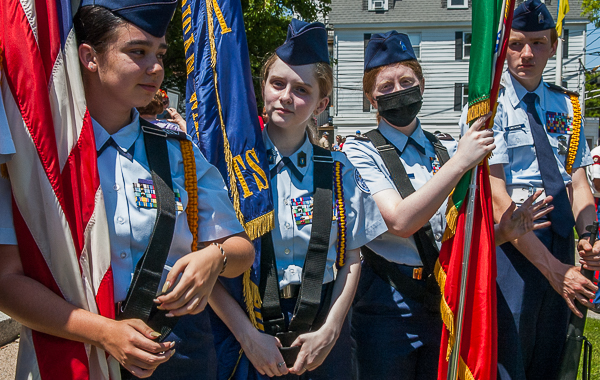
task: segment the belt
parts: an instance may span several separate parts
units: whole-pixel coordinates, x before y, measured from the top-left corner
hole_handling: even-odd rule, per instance
[[[284,287],[280,289],[280,298],[285,299],[296,298],[298,297],[301,285],[299,284],[289,284]]]
[[[533,186],[523,185],[507,185],[507,193],[515,203],[519,205],[523,203],[532,195],[538,190],[542,190],[542,193],[538,199],[538,200],[545,199],[546,195],[544,188],[538,188]]]

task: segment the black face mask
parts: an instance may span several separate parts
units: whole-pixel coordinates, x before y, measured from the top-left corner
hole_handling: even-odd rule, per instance
[[[422,104],[422,98],[420,86],[416,85],[408,89],[380,96],[376,99],[378,106],[379,115],[394,126],[401,127],[407,126],[414,120],[421,108]]]

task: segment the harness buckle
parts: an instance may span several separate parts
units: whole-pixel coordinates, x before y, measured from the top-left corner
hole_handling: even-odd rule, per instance
[[[143,132],[146,133],[162,137],[166,138],[168,136],[167,133],[163,130],[159,128],[153,128],[143,125],[141,127]]]
[[[378,147],[377,148],[378,151],[381,152],[392,150],[395,150],[395,147],[393,145],[389,144],[385,144]]]

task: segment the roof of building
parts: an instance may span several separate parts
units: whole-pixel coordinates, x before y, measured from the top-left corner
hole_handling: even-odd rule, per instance
[[[469,9],[448,9],[448,0],[388,0],[388,11],[368,11],[368,0],[332,0],[328,23],[334,27],[338,24],[366,24],[421,23],[471,22],[471,4],[472,0],[468,0]],[[571,11],[567,14],[567,20],[582,21],[587,19],[580,14],[582,0],[570,0],[569,3]],[[558,0],[546,0],[545,2],[551,14],[556,18]],[[517,5],[523,1],[517,0]]]

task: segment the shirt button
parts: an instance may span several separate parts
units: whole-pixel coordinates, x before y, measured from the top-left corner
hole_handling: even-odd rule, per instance
[[[291,228],[291,225],[288,221],[287,223],[286,221],[285,226],[287,229]]]
[[[118,217],[117,220],[119,224],[123,224],[124,222],[124,218],[122,217]]]
[[[435,239],[439,241],[442,237],[442,235],[438,233],[434,235]]]
[[[285,199],[284,202],[285,205],[289,205],[289,200],[287,199]]]
[[[120,186],[119,184],[115,184],[113,187],[114,190],[116,191],[120,190]]]
[[[120,255],[121,259],[125,259],[127,257],[127,253],[126,252],[122,252]]]
[[[290,251],[287,247],[284,251],[284,252],[286,255],[290,253]]]
[[[518,138],[516,138],[516,142],[519,143],[520,141],[520,139]]]

